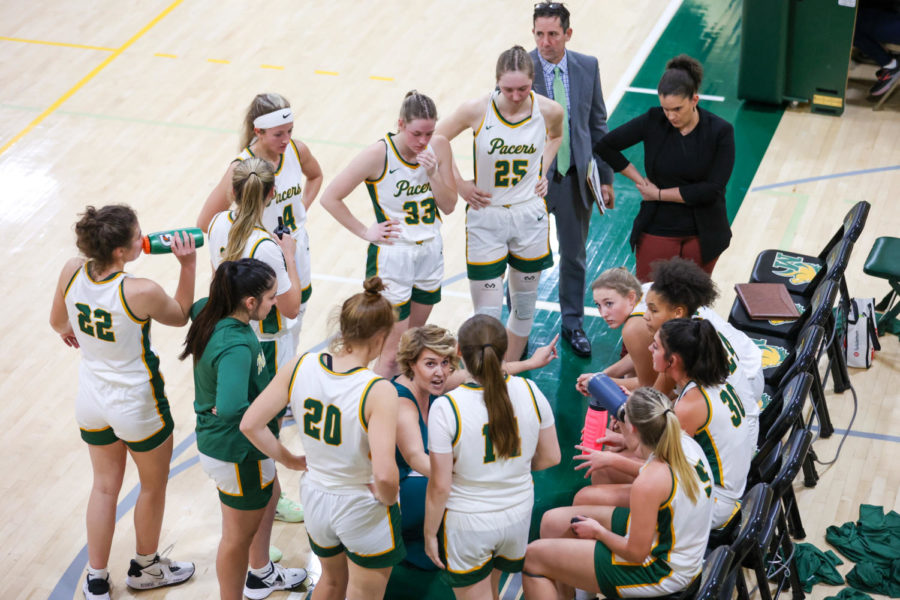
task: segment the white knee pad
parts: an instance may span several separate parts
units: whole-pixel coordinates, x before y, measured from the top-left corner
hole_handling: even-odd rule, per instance
[[[498,277],[488,280],[469,280],[470,292],[474,307],[475,314],[485,314],[500,320],[502,314],[503,294],[503,282],[502,278]]]
[[[540,272],[534,273],[524,273],[511,268],[509,277],[510,311],[507,327],[511,333],[521,337],[527,337],[530,333],[534,318],[535,307],[537,300],[537,293],[540,277]]]

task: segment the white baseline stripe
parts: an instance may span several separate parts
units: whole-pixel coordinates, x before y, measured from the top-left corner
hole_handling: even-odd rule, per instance
[[[641,93],[641,94],[658,95],[657,89],[632,87],[626,88],[626,92]],[[725,96],[712,95],[708,95],[700,94],[699,97],[702,100],[721,102],[725,100]]]
[[[611,114],[614,110],[655,45],[681,4],[683,0],[669,0],[668,4],[636,53],[620,79],[613,92],[607,99],[607,115]]]
[[[362,281],[358,279],[332,275],[312,273],[310,277],[314,280],[320,280],[353,285],[357,286],[361,285]],[[538,301],[535,308],[553,312],[561,312],[559,304],[550,302]],[[450,290],[442,290],[442,296],[464,299],[471,299],[468,293]],[[595,307],[587,306],[583,308],[586,316],[596,317],[600,316],[599,312]]]

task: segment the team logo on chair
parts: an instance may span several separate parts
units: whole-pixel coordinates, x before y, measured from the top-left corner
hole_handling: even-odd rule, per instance
[[[768,320],[768,324],[775,326],[779,326],[796,322],[796,320],[790,319],[792,320],[780,319],[773,320]],[[805,312],[805,308],[802,304],[798,303],[794,303],[795,306],[799,314],[801,315]]]
[[[785,348],[778,346],[766,344],[766,340],[750,338],[759,347],[762,353],[762,368],[766,369],[779,366],[787,357],[788,353]]]
[[[800,257],[783,254],[777,251],[772,266],[773,270],[773,274],[790,279],[790,283],[800,285],[808,283],[813,279],[822,266],[806,262]]]

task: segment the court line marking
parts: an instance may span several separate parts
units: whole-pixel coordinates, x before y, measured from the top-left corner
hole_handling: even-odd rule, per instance
[[[817,176],[764,185],[751,188],[750,191],[754,192],[795,185],[833,179],[871,174],[896,170],[900,170],[900,165],[887,166],[843,172]]]
[[[676,12],[684,0],[669,0],[668,4],[663,11],[655,24],[637,51],[611,94],[607,99],[607,116],[611,115],[613,111],[618,104],[663,33]]]
[[[116,48],[112,48],[97,46],[71,43],[42,40],[38,40],[1,36],[0,37],[0,41],[6,41],[40,45],[44,45],[60,47],[65,47],[90,50],[112,52],[116,52]]]
[[[230,64],[230,60],[220,59],[209,58],[208,57],[207,62],[218,64]]]
[[[184,0],[176,0],[148,23],[116,50],[41,113],[22,130],[0,148],[0,156],[35,128],[85,85],[90,81],[115,59],[142,37],[160,21],[177,7]]]
[[[279,70],[284,70],[285,68],[284,66],[278,65],[262,64],[261,63],[260,68],[266,69]]]
[[[314,74],[321,75],[333,76],[337,76],[340,74],[337,72],[321,70],[314,70]]]
[[[173,54],[165,53],[154,53],[154,56],[158,57],[174,59],[177,59],[177,55]]]
[[[658,95],[658,91],[656,89],[636,87],[628,86],[625,91],[630,92],[651,95]],[[699,97],[702,100],[721,102],[725,102],[725,96],[709,95],[700,94]]]

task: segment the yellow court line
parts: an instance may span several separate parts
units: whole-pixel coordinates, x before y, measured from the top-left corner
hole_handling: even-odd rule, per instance
[[[387,77],[371,75],[368,79],[379,81],[394,81],[394,77]]]
[[[265,69],[284,70],[284,66],[276,65],[265,64],[261,64],[260,67],[261,68]]]
[[[230,64],[230,60],[208,58],[206,62],[221,64]]]
[[[154,56],[158,57],[169,58],[173,59],[177,58],[177,55],[165,53],[154,53]]]
[[[102,51],[115,52],[115,48],[78,44],[40,40],[36,40],[19,38],[0,36],[0,40],[5,41],[18,42],[23,43],[64,47]]]
[[[184,0],[176,0],[148,23],[139,31],[72,87],[54,102],[8,142],[0,148],[1,157],[7,150],[31,131],[92,79],[101,71],[145,34],[161,20],[176,8]]]
[[[318,75],[323,75],[336,76],[340,74],[338,72],[319,70],[314,70],[314,73]]]

